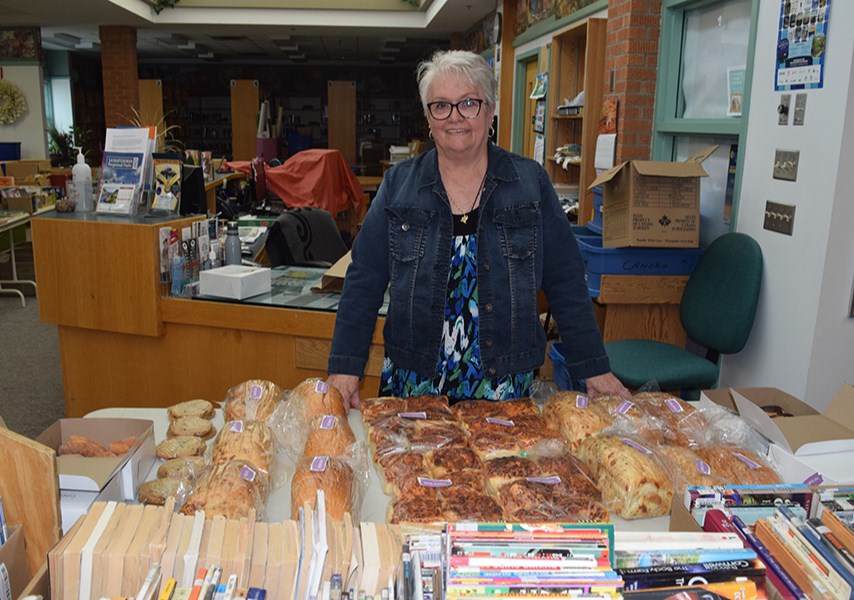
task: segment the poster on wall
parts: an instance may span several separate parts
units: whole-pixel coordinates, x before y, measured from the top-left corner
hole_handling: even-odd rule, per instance
[[[823,87],[823,79],[831,0],[780,0],[781,8],[776,58],[775,90],[817,89]]]
[[[727,116],[742,116],[742,106],[744,89],[745,75],[745,65],[735,67],[727,67],[728,100]]]

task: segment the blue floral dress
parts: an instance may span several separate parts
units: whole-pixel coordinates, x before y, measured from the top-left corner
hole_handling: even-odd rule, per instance
[[[476,233],[480,208],[468,213],[467,223],[462,222],[460,215],[454,215],[454,235],[442,343],[434,376],[430,378],[423,378],[413,371],[396,367],[386,354],[381,378],[380,395],[403,397],[423,395],[446,395],[451,403],[462,400],[475,399],[501,400],[528,396],[533,381],[534,371],[520,372],[497,378],[485,378],[482,367],[478,338],[477,239]]]

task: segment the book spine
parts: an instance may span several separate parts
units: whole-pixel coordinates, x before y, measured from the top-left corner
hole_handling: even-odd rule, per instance
[[[745,539],[749,546],[753,548],[761,559],[780,581],[785,588],[798,600],[810,600],[800,587],[792,578],[761,541],[753,533],[738,516],[732,518],[732,523]]]
[[[830,548],[822,542],[822,537],[807,526],[786,507],[781,505],[778,509],[779,514],[785,519],[796,534],[800,534],[809,544],[813,552],[817,554],[816,560],[822,564],[821,569],[826,575],[835,589],[854,600],[854,577],[840,560],[834,555],[832,547]]]
[[[732,581],[738,578],[746,578],[756,583],[758,587],[763,588],[766,575],[765,569],[753,569],[739,572],[725,571],[713,571],[688,577],[677,574],[668,575],[663,574],[648,576],[629,576],[623,575],[624,590],[634,590],[691,585],[703,585],[711,583],[720,583]]]
[[[854,573],[854,554],[847,548],[842,543],[834,533],[817,518],[812,518],[805,523],[825,540],[828,545],[836,552],[838,556],[849,568]]]

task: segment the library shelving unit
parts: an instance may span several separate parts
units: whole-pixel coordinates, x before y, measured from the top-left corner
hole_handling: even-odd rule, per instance
[[[595,178],[594,156],[603,96],[606,19],[584,19],[554,34],[551,44],[547,139],[546,146],[547,170],[554,184],[579,186],[579,201],[578,224],[585,224],[592,218],[593,206],[593,195],[587,188]],[[555,150],[567,144],[578,144],[581,148],[581,163],[570,163],[565,167],[554,159]],[[584,106],[578,115],[558,115],[558,107],[567,99],[573,99],[580,91],[584,91]]]

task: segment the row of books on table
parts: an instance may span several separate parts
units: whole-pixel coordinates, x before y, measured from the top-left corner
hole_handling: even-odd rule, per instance
[[[117,597],[172,600],[263,598],[290,600],[485,600],[535,596],[546,600],[568,598],[604,599],[713,598],[746,600],[767,597],[827,599],[854,599],[854,489],[769,485],[685,489],[685,505],[703,528],[684,532],[617,532],[611,523],[453,523],[441,526],[405,526],[353,522],[347,514],[341,522],[328,519],[322,490],[313,510],[307,502],[297,519],[274,523],[256,522],[253,512],[245,519],[206,518],[202,511],[191,516],[174,512],[173,500],[161,507],[97,502],[49,554],[51,594],[55,599]]]

